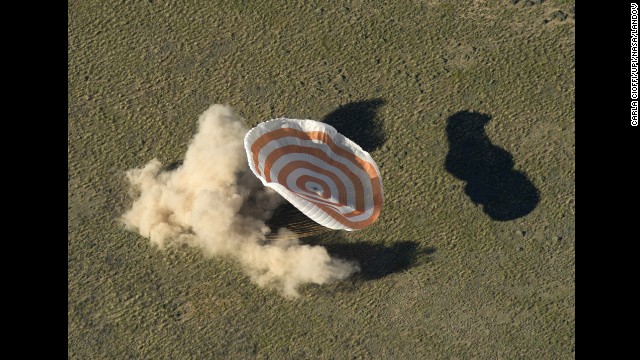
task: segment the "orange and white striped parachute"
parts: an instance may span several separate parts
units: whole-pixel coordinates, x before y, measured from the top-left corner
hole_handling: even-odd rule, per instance
[[[312,120],[277,118],[259,124],[246,134],[244,142],[250,168],[263,184],[274,189],[292,204],[311,219],[323,226],[333,229],[356,230],[361,229],[375,222],[379,217],[383,202],[383,191],[381,175],[373,158],[358,145],[339,133],[332,126]]]

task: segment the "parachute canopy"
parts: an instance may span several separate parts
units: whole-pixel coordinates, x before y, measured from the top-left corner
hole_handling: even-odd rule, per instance
[[[245,137],[244,144],[250,168],[263,184],[274,189],[292,204],[311,219],[323,226],[333,229],[356,230],[361,229],[375,222],[379,216],[383,202],[383,192],[381,176],[376,164],[368,152],[338,132],[332,126],[312,120],[278,118],[261,123],[249,131]]]

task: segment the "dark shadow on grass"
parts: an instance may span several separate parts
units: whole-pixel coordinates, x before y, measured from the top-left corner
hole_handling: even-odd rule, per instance
[[[365,151],[370,152],[380,147],[386,140],[382,126],[382,122],[377,115],[377,110],[386,102],[382,99],[374,99],[370,100],[349,103],[340,107],[323,117],[322,121],[334,127],[337,131],[362,147]]]
[[[432,256],[436,251],[434,247],[421,248],[417,242],[404,240],[395,242],[389,246],[366,241],[348,242],[338,235],[327,239],[322,236],[316,236],[303,239],[304,243],[312,245],[319,245],[325,247],[331,256],[351,261],[356,260],[360,267],[360,271],[352,276],[355,279],[368,280],[374,280],[382,278],[392,274],[406,270],[414,266],[430,261]]]
[[[316,223],[290,204],[285,202],[277,208],[271,219],[266,220],[266,224],[272,231],[267,237],[267,242],[276,238],[278,229],[285,227],[299,235],[301,243],[325,247],[331,256],[350,261],[356,261],[360,267],[360,271],[351,277],[356,281],[376,280],[394,273],[400,272],[431,260],[431,255],[435,253],[436,249],[432,247],[421,248],[418,242],[406,240],[398,241],[390,245],[381,244],[359,240],[355,242],[350,242],[342,236],[343,231],[332,230]]]
[[[343,231],[332,230],[316,223],[289,203],[283,203],[275,211],[271,218],[265,221],[266,225],[271,229],[271,233],[267,235],[266,241],[271,241],[277,237],[278,229],[285,227],[298,235],[302,243],[312,245],[324,246],[331,256],[350,261],[356,261],[360,267],[360,271],[351,277],[356,280],[372,280],[379,279],[394,273],[400,272],[416,265],[429,261],[432,254],[436,251],[434,247],[421,248],[418,242],[405,240],[398,241],[390,245],[379,244],[367,241],[350,242],[341,235]]]
[[[490,115],[465,111],[461,111],[450,116],[447,122],[446,131],[449,143],[449,150],[445,162],[445,169],[456,177],[467,182],[465,192],[475,204],[483,204],[483,211],[494,220],[501,221],[512,220],[529,214],[539,203],[540,197],[537,189],[524,173],[513,169],[514,163],[512,155],[505,150],[492,144],[485,131],[484,127],[491,119]]]

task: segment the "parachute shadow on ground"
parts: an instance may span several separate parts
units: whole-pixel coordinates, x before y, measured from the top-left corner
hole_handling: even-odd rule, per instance
[[[386,140],[382,125],[382,121],[377,114],[378,108],[386,104],[382,98],[348,103],[339,107],[335,110],[323,117],[321,121],[334,127],[340,133],[356,143],[366,151],[370,152],[382,146]]]

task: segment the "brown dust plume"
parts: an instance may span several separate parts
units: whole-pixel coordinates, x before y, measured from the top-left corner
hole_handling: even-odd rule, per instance
[[[243,143],[244,137],[248,130],[243,119],[230,107],[221,105],[212,105],[199,118],[198,129],[189,146],[182,165],[170,171],[165,171],[160,161],[153,159],[144,167],[127,171],[127,176],[135,199],[130,209],[123,215],[122,219],[127,229],[137,232],[162,249],[168,246],[185,244],[200,248],[207,257],[229,257],[238,261],[257,285],[279,289],[285,296],[298,297],[297,287],[305,283],[324,284],[346,278],[360,269],[356,263],[331,257],[324,247],[305,245],[290,231],[283,229],[274,236],[265,224],[265,220],[269,219],[277,205],[284,201],[276,192],[262,185],[249,169]]]

